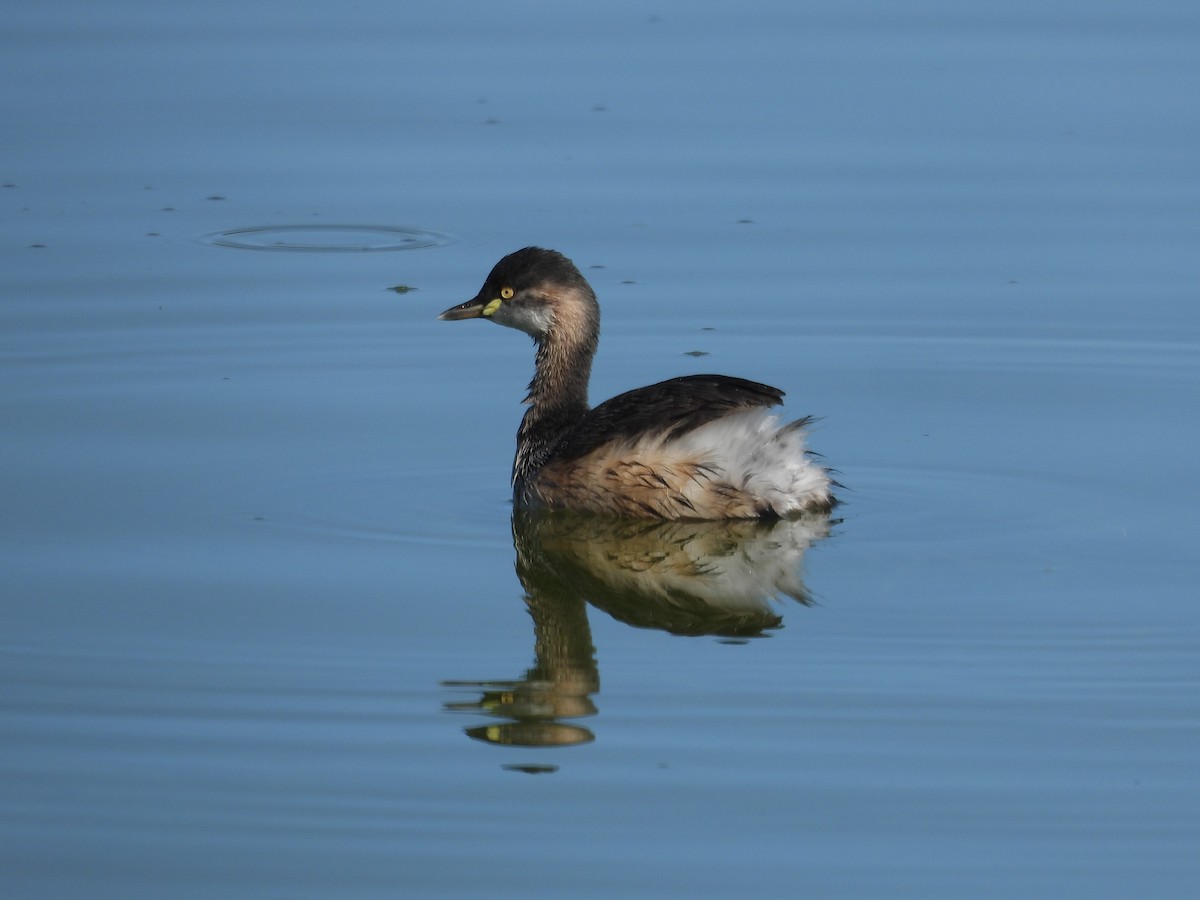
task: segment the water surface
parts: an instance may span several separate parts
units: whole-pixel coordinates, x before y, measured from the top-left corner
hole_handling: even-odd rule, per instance
[[[1200,393],[1198,17],[1189,3],[1131,4],[676,4],[561,11],[538,5],[292,4],[286,19],[239,5],[58,4],[11,11],[0,54],[6,136],[0,174],[3,645],[0,705],[0,886],[19,897],[470,896],[1192,897],[1200,813],[1195,451]],[[605,314],[593,399],[685,372],[725,371],[783,387],[792,413],[822,416],[812,439],[847,487],[834,521],[761,529],[599,530],[512,521],[506,483],[531,349],[521,334],[433,317],[472,294],[499,256],[532,242],[566,251],[596,286]]]

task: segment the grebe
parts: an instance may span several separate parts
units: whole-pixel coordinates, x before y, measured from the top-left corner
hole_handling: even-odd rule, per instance
[[[829,510],[834,504],[831,478],[804,447],[809,416],[783,425],[767,409],[782,402],[783,391],[744,379],[718,375],[685,376],[629,391],[590,409],[587,400],[588,383],[599,336],[599,305],[592,289],[572,261],[553,250],[527,246],[498,261],[475,298],[442,312],[440,320],[482,318],[529,333],[536,346],[536,368],[525,403],[530,404],[519,427],[512,479],[514,502],[518,508],[548,507],[625,516],[668,519],[724,519],[782,517]]]

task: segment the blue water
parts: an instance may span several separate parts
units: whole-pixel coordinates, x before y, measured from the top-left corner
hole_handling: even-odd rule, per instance
[[[0,42],[0,361],[0,595],[0,894],[16,897],[722,896],[1187,898],[1200,882],[1200,634],[1196,447],[1200,442],[1200,115],[1200,15],[1191,3],[611,4],[583,11],[537,4],[36,4],[8,11]],[[593,399],[685,372],[725,371],[783,387],[790,412],[823,417],[811,440],[847,486],[835,520],[770,532],[718,529],[639,533],[560,523],[513,530],[507,476],[532,350],[519,333],[434,317],[472,295],[499,256],[532,242],[567,252],[595,285],[605,314]]]

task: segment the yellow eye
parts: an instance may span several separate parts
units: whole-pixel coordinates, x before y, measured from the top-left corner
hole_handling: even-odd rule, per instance
[[[509,287],[503,287],[500,292],[501,298],[506,300],[512,298],[514,294],[513,288]]]

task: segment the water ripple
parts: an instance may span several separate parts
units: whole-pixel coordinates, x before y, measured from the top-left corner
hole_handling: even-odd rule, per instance
[[[433,231],[404,226],[337,224],[293,224],[241,227],[224,230],[203,236],[206,242],[218,247],[246,250],[300,252],[373,252],[424,249],[445,245],[451,242],[450,236]]]

